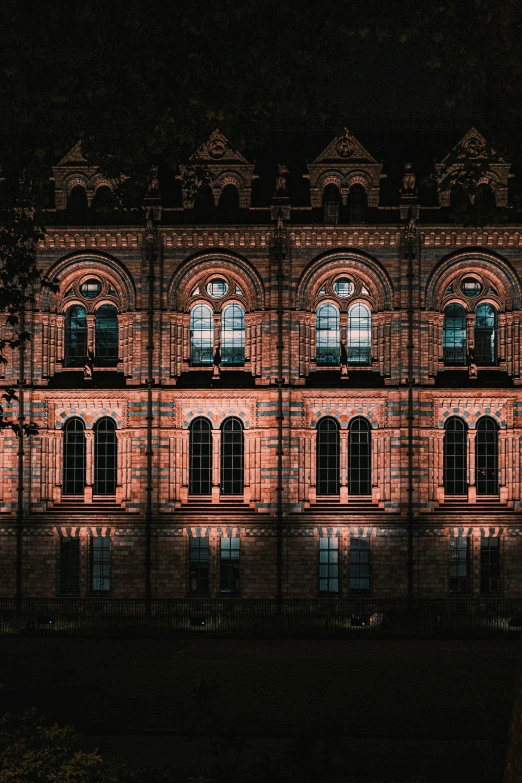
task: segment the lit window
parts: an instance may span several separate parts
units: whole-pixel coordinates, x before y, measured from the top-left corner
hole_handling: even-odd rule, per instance
[[[227,292],[228,286],[225,280],[221,278],[215,278],[208,283],[207,287],[207,291],[210,296],[214,298],[222,298]]]
[[[239,537],[226,537],[222,536],[220,550],[220,593],[239,594],[240,574],[239,562],[240,554],[240,541]]]
[[[459,536],[450,538],[450,591],[456,593],[463,592],[467,592],[469,588],[469,537]]]
[[[444,312],[443,335],[443,357],[445,365],[450,366],[463,365],[467,363],[467,351],[466,312],[463,306],[458,303],[451,303],[446,307]]]
[[[190,356],[191,364],[195,366],[212,364],[213,358],[213,314],[211,309],[208,305],[202,304],[197,304],[192,309],[190,315]]]
[[[110,538],[105,536],[91,538],[91,590],[94,592],[106,592],[110,591],[111,568],[110,555]]]
[[[338,495],[340,484],[340,443],[339,426],[337,420],[331,417],[323,417],[318,424],[316,439],[316,487],[318,495]]]
[[[468,297],[475,297],[479,295],[482,290],[482,286],[480,282],[473,278],[469,277],[462,280],[461,285],[461,290],[464,295]]]
[[[240,365],[244,364],[245,349],[245,316],[243,306],[234,303],[225,307],[222,314],[221,345],[221,360],[223,365]]]
[[[444,456],[444,483],[445,493],[449,495],[467,495],[468,488],[467,481],[467,426],[459,417],[450,417],[445,424],[444,442],[443,446]]]
[[[197,286],[192,292],[191,296],[194,296],[199,295],[200,291],[199,286]]]
[[[96,298],[100,294],[102,289],[102,285],[100,281],[95,279],[89,279],[82,284],[80,288],[80,292],[84,298],[91,299]]]
[[[338,365],[340,360],[339,312],[336,306],[327,302],[318,306],[316,320],[316,361],[317,365]]]
[[[349,311],[348,324],[348,363],[354,365],[367,365],[371,364],[371,336],[372,327],[370,310],[366,304],[358,303],[352,306]]]
[[[480,304],[476,309],[474,334],[475,338],[475,348],[474,357],[476,365],[493,365],[497,364],[497,312],[494,306],[488,303]]]
[[[354,289],[354,284],[349,278],[343,277],[336,280],[333,287],[335,294],[341,298],[346,298],[350,297],[353,293]]]
[[[339,567],[338,563],[339,545],[339,541],[338,537],[329,536],[319,538],[320,547],[319,552],[319,591],[322,593],[339,593]]]

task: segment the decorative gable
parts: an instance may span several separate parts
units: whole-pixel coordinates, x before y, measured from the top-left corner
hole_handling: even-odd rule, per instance
[[[487,140],[476,128],[472,127],[467,132],[451,151],[435,167],[439,177],[446,176],[462,167],[465,163],[458,163],[459,157],[465,157],[467,161],[486,164],[484,174],[477,184],[488,184],[494,193],[496,206],[501,208],[508,205],[508,181],[511,176],[510,171],[511,164],[506,162],[496,151],[489,148]],[[439,201],[441,207],[449,207],[451,194],[450,188],[445,190],[439,190]]]
[[[339,189],[345,204],[351,187],[355,184],[362,185],[366,192],[369,206],[379,206],[379,183],[382,176],[382,166],[346,128],[343,133],[331,141],[328,145],[313,162],[309,164],[310,187],[312,207],[321,207],[324,189],[330,184],[335,184]]]
[[[99,173],[99,168],[88,164],[81,151],[81,141],[78,141],[68,153],[52,168],[55,185],[55,205],[57,210],[66,210],[68,197],[74,187],[81,186],[85,188],[88,206],[90,206],[97,189],[102,186],[113,187],[113,182]]]
[[[209,170],[213,179],[210,183],[212,190],[215,204],[217,205],[224,187],[231,185],[236,186],[239,196],[239,204],[241,208],[249,208],[251,200],[251,186],[255,167],[255,163],[251,163],[237,150],[232,147],[225,135],[216,129],[207,140],[191,158],[191,164],[203,166]],[[189,208],[194,204],[189,197],[187,190],[183,188],[183,206]],[[186,171],[186,167],[181,167],[181,175]]]

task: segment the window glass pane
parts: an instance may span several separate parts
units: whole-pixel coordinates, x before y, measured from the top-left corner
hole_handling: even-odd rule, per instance
[[[91,590],[98,592],[106,592],[110,590],[111,565],[110,560],[110,538],[105,536],[91,538]]]
[[[365,304],[358,303],[350,307],[348,321],[348,363],[354,365],[366,365],[371,364],[371,313],[369,309]]]
[[[357,592],[369,592],[370,588],[370,572],[369,568],[370,548],[370,543],[369,538],[352,538],[350,542],[350,558],[349,562],[350,572],[350,591]]]
[[[64,537],[60,539],[60,592],[68,594],[78,594],[80,591],[80,549],[79,547],[80,539],[76,537]]]
[[[350,422],[348,455],[349,457],[349,474],[348,479],[350,495],[371,495],[371,428],[368,420],[362,417],[357,417]]]
[[[320,559],[319,564],[319,591],[323,593],[338,593],[339,587],[338,579],[339,575],[338,570],[338,559],[339,539],[333,536],[319,538],[320,545],[319,550]]]
[[[316,318],[316,361],[317,365],[338,365],[340,360],[339,312],[336,306],[331,303],[324,303],[318,307]]]
[[[477,430],[475,452],[476,484],[477,490],[477,495],[498,495],[498,429],[495,421],[489,417],[482,417],[477,424]]]
[[[461,281],[461,290],[466,296],[471,297],[475,297],[479,295],[482,291],[482,287],[481,283],[477,280],[473,278],[468,277]]]
[[[83,367],[87,360],[87,321],[85,308],[78,305],[74,305],[67,310],[65,318],[65,365],[68,367]]]
[[[483,537],[481,540],[481,593],[498,593],[500,590],[500,539],[497,537]]]
[[[86,445],[84,427],[83,421],[77,418],[68,419],[64,427],[63,436],[63,493],[66,495],[83,495],[86,481]]]
[[[339,462],[340,444],[339,427],[337,421],[330,417],[325,417],[317,424],[316,449],[316,490],[318,495],[338,495],[340,483],[340,469]]]
[[[227,293],[228,287],[227,283],[224,279],[220,278],[215,278],[209,282],[207,286],[207,290],[208,294],[214,298],[222,298]]]
[[[189,589],[190,593],[208,594],[209,588],[209,539],[206,537],[189,537]]]
[[[221,350],[221,360],[223,365],[240,365],[244,364],[245,349],[245,318],[243,306],[236,304],[231,304],[224,308],[222,315]]]
[[[466,425],[462,420],[456,417],[452,417],[446,422],[444,438],[444,486],[446,494],[457,495],[467,495],[468,488],[467,481],[467,441],[468,437]]]
[[[244,436],[242,423],[237,418],[229,418],[222,424],[221,443],[221,494],[226,495],[242,495],[244,488]]]
[[[96,279],[89,279],[82,284],[80,288],[80,292],[84,298],[90,299],[95,298],[100,294],[102,289],[102,285],[100,281]]]
[[[95,355],[96,363],[108,366],[116,365],[118,360],[118,322],[116,306],[111,305],[103,305],[96,311],[95,318]]]
[[[210,495],[212,484],[211,476],[212,470],[212,432],[210,423],[206,419],[199,417],[194,420],[190,427],[190,443],[189,447],[190,451],[189,455],[190,459],[189,470],[189,494],[202,495]]]
[[[198,304],[191,310],[190,317],[191,360],[192,365],[201,365],[212,364],[213,360],[213,316],[212,311],[208,305]]]
[[[447,306],[444,314],[443,337],[443,356],[445,365],[463,365],[467,364],[466,328],[466,312],[463,306],[457,303],[454,303]]]
[[[234,538],[221,536],[220,552],[221,556],[220,569],[220,592],[225,593],[239,593],[239,582],[240,578],[239,563],[240,548],[239,547],[240,539],[237,537]]]
[[[117,477],[117,439],[115,422],[111,418],[105,417],[98,421],[95,426],[94,431],[95,436],[94,443],[94,456],[95,462],[94,469],[94,493],[97,495],[115,495],[116,491]]]
[[[493,365],[497,363],[497,312],[494,306],[488,303],[484,303],[477,307],[475,317],[475,327],[474,331],[475,341],[474,360],[477,365]]]
[[[349,298],[353,294],[354,288],[354,284],[349,278],[343,277],[338,279],[334,283],[333,287],[335,294],[341,298]]]
[[[469,541],[467,537],[460,536],[455,538],[450,538],[450,592],[466,592],[469,590],[468,569],[469,545]]]

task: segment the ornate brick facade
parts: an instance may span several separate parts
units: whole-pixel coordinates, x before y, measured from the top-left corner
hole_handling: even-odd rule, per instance
[[[59,287],[57,294],[45,288],[27,319],[32,338],[25,360],[24,400],[27,419],[38,423],[39,433],[24,443],[23,493],[19,493],[18,442],[11,432],[0,433],[0,521],[1,595],[15,595],[18,539],[22,555],[18,566],[24,596],[104,593],[116,597],[180,597],[197,591],[214,595],[227,592],[249,598],[283,596],[309,598],[319,594],[443,597],[452,594],[522,596],[522,491],[520,465],[522,426],[522,226],[510,224],[477,228],[452,224],[446,210],[449,194],[439,193],[437,203],[422,204],[411,169],[393,203],[381,203],[382,164],[348,133],[332,141],[294,184],[292,169],[280,166],[274,195],[263,201],[263,190],[254,191],[258,171],[216,131],[198,155],[215,177],[204,222],[182,188],[178,205],[167,207],[163,192],[149,192],[147,226],[73,223],[65,211],[74,188],[85,188],[89,208],[98,188],[113,186],[83,161],[78,145],[55,168],[56,207],[38,251],[39,266]],[[113,491],[97,494],[99,448],[98,421],[113,421],[118,462]],[[225,421],[239,421],[242,437],[241,493],[223,490]],[[337,491],[321,493],[318,424],[332,419],[337,458],[330,465]],[[66,425],[79,420],[82,461],[76,472],[83,491],[67,492],[64,475]],[[202,418],[208,422],[208,492],[194,492],[195,449],[191,425]],[[460,461],[462,492],[448,492],[447,421],[462,420],[466,437],[451,459]],[[99,312],[117,312],[117,354],[112,361],[98,361],[105,338]],[[488,186],[500,207],[507,203],[509,164],[493,160]],[[368,423],[370,462],[367,487],[356,459],[366,459],[351,430],[360,419]],[[226,352],[225,311],[234,305],[245,325],[230,327],[240,346],[234,360]],[[481,421],[492,421],[494,455],[482,458]],[[0,367],[5,385],[20,381],[17,354]],[[334,321],[319,338],[318,309],[325,303]],[[463,307],[463,323],[453,316],[451,346],[447,316],[451,304]],[[202,328],[192,314],[198,305],[211,320]],[[211,352],[194,361],[197,340]],[[463,143],[480,143],[482,137],[472,129]],[[486,304],[494,325],[481,327]],[[334,358],[318,351],[322,337]],[[492,353],[479,357],[480,339]],[[371,326],[356,322],[370,312]],[[63,541],[78,540],[68,551]],[[222,205],[226,188],[232,200]]]

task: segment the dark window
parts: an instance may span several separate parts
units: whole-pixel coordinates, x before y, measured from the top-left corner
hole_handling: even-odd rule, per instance
[[[456,185],[451,189],[450,196],[450,208],[458,212],[470,212],[471,208],[471,202],[469,193],[460,185]]]
[[[108,366],[113,366],[117,364],[118,358],[118,320],[116,307],[107,304],[99,307],[95,315],[95,359],[97,364]]]
[[[64,427],[63,476],[64,474],[63,490],[64,495],[83,495],[85,486],[86,476],[86,441],[83,421],[77,418],[72,418],[67,421]]]
[[[483,537],[481,540],[481,593],[498,593],[500,590],[500,539],[497,537]]]
[[[210,223],[213,219],[215,208],[214,196],[211,187],[207,185],[208,186],[201,186],[196,194],[194,202],[194,217],[196,222],[201,223]]]
[[[452,417],[445,423],[444,446],[444,488],[446,494],[455,495],[467,495],[467,426],[462,420],[456,417]]]
[[[229,184],[224,187],[221,193],[218,206],[218,215],[224,222],[229,223],[237,221],[239,214],[239,195],[236,186]]]
[[[225,365],[243,365],[245,356],[245,316],[243,307],[235,303],[225,307],[222,314],[221,345],[221,362]]]
[[[371,429],[369,421],[362,417],[356,417],[351,421],[349,431],[349,441],[348,454],[349,458],[348,477],[349,494],[356,495],[371,495]]]
[[[191,537],[189,540],[189,593],[198,594],[206,595],[209,591],[209,541],[208,537]]]
[[[494,495],[498,494],[498,429],[495,421],[489,417],[483,417],[478,421],[477,426],[476,445],[475,449],[476,453],[476,488],[477,494],[484,495]]]
[[[468,592],[469,588],[469,541],[468,537],[460,537],[450,538],[450,591],[456,593]]]
[[[80,539],[76,537],[62,537],[60,541],[60,593],[69,594],[78,594],[80,590]]]
[[[371,340],[372,334],[371,312],[367,305],[360,303],[356,303],[350,308],[348,316],[348,363],[352,365],[367,365],[371,364]]]
[[[106,536],[102,537],[95,537],[91,538],[91,590],[94,592],[106,592],[110,591],[111,571],[110,548],[110,538]]]
[[[99,218],[103,218],[113,210],[115,205],[115,200],[112,192],[109,186],[104,185],[97,188],[96,192],[91,202],[91,215],[93,219]]]
[[[199,417],[194,419],[190,427],[190,454],[189,493],[193,495],[210,495],[212,484],[212,431],[211,426],[208,420],[204,418]]]
[[[340,343],[339,320],[339,311],[335,305],[327,302],[318,306],[316,317],[316,361],[317,365],[338,365],[340,361]]]
[[[317,426],[316,457],[316,491],[318,495],[339,495],[340,471],[339,461],[340,443],[339,426],[336,420],[330,417],[322,418]]]
[[[86,222],[88,214],[88,204],[86,190],[82,185],[78,185],[73,187],[68,197],[66,214],[67,220],[70,224],[82,224]]]
[[[244,440],[243,427],[241,421],[235,418],[228,418],[223,423],[221,430],[221,494],[226,495],[239,495],[243,494],[244,486]]]
[[[95,424],[94,431],[94,493],[98,495],[114,495],[116,492],[117,474],[117,445],[116,428],[114,420],[105,416]]]
[[[361,224],[365,222],[367,205],[367,195],[364,187],[359,184],[355,184],[350,189],[348,197],[348,215],[350,224]]]
[[[494,210],[496,205],[495,195],[490,185],[484,183],[478,186],[475,198],[475,205],[478,210],[484,212],[488,212]]]
[[[190,315],[190,354],[191,364],[195,366],[202,365],[210,365],[213,361],[213,314],[211,309],[208,305],[198,304],[192,308]]]
[[[474,357],[476,365],[495,365],[497,362],[497,312],[494,306],[488,303],[480,304],[476,309],[474,334],[475,338]]]
[[[466,312],[463,306],[457,303],[452,303],[446,307],[444,313],[443,336],[443,354],[444,364],[450,366],[467,364],[466,325]]]
[[[349,563],[350,569],[350,592],[369,592],[370,588],[370,542],[369,538],[352,538],[350,542],[350,559]]]
[[[65,317],[65,348],[64,355],[66,367],[83,367],[87,360],[87,320],[85,308],[79,305],[73,305],[67,311]]]
[[[221,537],[220,558],[220,592],[225,593],[239,594],[240,576],[239,568],[240,548],[240,539],[237,537]]]
[[[319,591],[322,593],[339,593],[339,588],[338,559],[339,541],[338,537],[329,536],[319,538],[320,547],[319,552]]]
[[[324,190],[323,197],[324,222],[328,224],[336,224],[339,222],[340,206],[340,195],[338,187],[333,184],[328,184]]]

